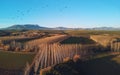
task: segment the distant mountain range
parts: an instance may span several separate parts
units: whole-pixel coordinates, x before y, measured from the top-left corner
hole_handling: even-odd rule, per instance
[[[12,30],[25,30],[23,29],[28,30],[34,30],[43,29],[47,27],[41,27],[38,25],[26,24],[24,25],[14,25],[3,29]]]
[[[61,27],[57,27],[53,28],[45,27],[37,25],[31,24],[26,24],[24,25],[15,25],[5,28],[0,29],[3,30],[120,30],[120,28],[108,27],[102,27],[88,28],[73,28]]]
[[[3,30],[65,30],[70,29],[72,28],[60,27],[53,28],[45,27],[41,26],[32,24],[26,24],[24,25],[15,25],[5,28],[0,29]]]
[[[120,30],[120,28],[108,27],[97,27],[93,28],[88,28],[91,30]]]

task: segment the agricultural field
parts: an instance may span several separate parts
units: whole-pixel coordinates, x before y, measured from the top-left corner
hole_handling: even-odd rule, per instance
[[[81,64],[82,66],[82,70],[83,70],[85,74],[82,75],[120,75],[120,55],[113,55],[101,54],[97,56],[93,59],[86,61]]]
[[[115,54],[114,56],[114,54],[106,53],[100,53],[102,54],[98,54],[93,57],[90,59],[84,61],[78,60],[79,61],[75,63],[75,62],[72,61],[74,60],[69,60],[69,61],[59,64],[58,64],[53,67],[52,68],[51,70],[44,73],[44,75],[52,75],[50,74],[54,75],[58,75],[56,74],[63,75],[67,75],[65,74],[70,75],[120,75],[120,58],[119,54]]]
[[[20,53],[12,52],[8,52],[0,51],[0,68],[3,69],[14,70],[18,69],[16,70],[21,69],[23,69],[26,65],[27,61],[29,63],[31,63],[35,55],[34,53]]]
[[[68,30],[64,31],[64,32],[70,35],[72,35],[76,36],[77,34],[77,36],[84,35],[82,36],[86,35],[84,36],[95,35],[99,35],[103,34],[116,35],[120,35],[120,31],[113,31],[107,30],[109,31],[105,30]]]
[[[75,30],[58,31],[54,30],[50,31],[44,30],[31,30],[29,31],[25,31],[18,33],[13,32],[11,33],[15,33],[10,36],[4,36],[0,37],[1,41],[1,44],[0,44],[2,52],[1,50],[0,53],[0,71],[1,69],[14,70],[18,70],[22,69],[27,75],[27,72],[31,74],[32,73],[36,74],[40,74],[40,70],[48,67],[49,66],[57,67],[58,68],[62,69],[62,67],[69,70],[69,75],[79,75],[79,68],[77,71],[76,69],[78,65],[79,65],[81,73],[82,73],[83,70],[91,75],[97,75],[96,73],[102,72],[102,70],[99,71],[99,67],[103,66],[105,65],[105,69],[107,69],[106,67],[109,67],[110,71],[113,71],[110,68],[117,66],[116,65],[114,65],[113,61],[117,62],[118,64],[120,63],[119,58],[117,56],[113,58],[112,55],[106,54],[108,53],[102,54],[100,53],[104,52],[111,52],[111,50],[115,51],[119,51],[120,47],[119,42],[119,31],[110,31],[108,34],[108,31],[103,31],[83,30],[79,30],[73,31]],[[68,60],[67,57],[72,60],[73,59],[75,55],[80,55],[81,60],[86,60],[79,64],[77,63],[77,65],[74,61],[70,62],[71,66],[71,70],[69,67],[69,62],[64,65],[64,61],[62,60]],[[109,48],[104,48],[101,42],[104,43],[106,42],[106,38],[108,40]],[[11,40],[10,44],[6,41],[2,41],[3,40]],[[29,63],[30,65],[26,67],[26,63]],[[30,39],[28,38],[36,38],[34,39],[28,40]],[[52,66],[54,65],[58,65],[58,67],[56,66]],[[95,68],[96,72],[93,71]],[[110,41],[108,38],[107,37],[111,38],[110,39]],[[21,41],[16,41],[16,39]],[[110,42],[112,41],[111,40],[115,40],[115,41]],[[96,55],[97,53],[101,55]],[[20,40],[21,39],[23,39],[23,41]],[[84,75],[84,72],[83,73],[82,75]],[[118,66],[116,67],[119,67],[117,69],[120,67]],[[31,69],[34,68],[34,70]],[[106,74],[108,73],[106,72],[105,72]],[[63,74],[62,74],[60,75],[65,75]],[[111,45],[112,42],[112,47]],[[67,67],[65,66],[68,65]],[[86,74],[85,75],[89,75],[87,74]],[[98,37],[99,35],[99,39]],[[108,59],[109,57],[109,61]],[[62,64],[63,62],[63,66]],[[81,65],[82,63],[82,67]]]
[[[70,36],[64,35],[56,35],[54,36],[48,37],[34,40],[27,42],[26,44],[30,45],[34,45],[47,44],[59,43],[61,41],[69,37]]]
[[[76,37],[72,36],[60,42],[62,44],[95,44],[95,43],[92,39],[84,37]]]

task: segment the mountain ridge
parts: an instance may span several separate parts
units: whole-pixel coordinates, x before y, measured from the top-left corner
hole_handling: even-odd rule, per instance
[[[3,30],[120,30],[120,28],[108,27],[101,27],[87,28],[75,28],[61,27],[63,26],[51,28],[38,25],[39,24],[25,24],[21,25],[19,24],[15,24],[17,25],[12,25],[12,26],[5,28],[0,29]]]
[[[48,27],[43,27],[36,24],[23,24],[25,25],[15,24],[17,25],[13,25],[9,27],[5,28],[2,29],[7,30],[33,30],[46,29]]]

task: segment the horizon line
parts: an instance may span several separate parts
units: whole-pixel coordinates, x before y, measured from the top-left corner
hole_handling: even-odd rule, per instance
[[[104,27],[109,28],[120,28],[120,27],[110,26],[100,26],[88,27],[72,27],[60,26],[55,26],[57,27],[53,26],[55,27],[50,27],[45,25],[33,24],[15,24],[8,26],[4,27],[0,27],[1,28],[5,28],[10,27],[16,25],[37,25],[41,27],[52,28],[62,27],[65,28],[83,28],[83,29],[87,28],[85,29],[90,28],[101,28],[103,27],[106,28]]]

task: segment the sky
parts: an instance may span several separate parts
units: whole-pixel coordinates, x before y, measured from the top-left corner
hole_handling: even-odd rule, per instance
[[[66,27],[70,27],[76,28],[80,27],[83,28],[100,27],[120,27],[120,0],[0,0],[0,28],[2,28],[17,24],[37,24],[41,26],[48,27],[60,27],[58,26]]]

